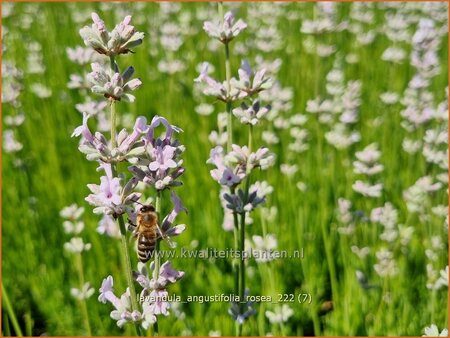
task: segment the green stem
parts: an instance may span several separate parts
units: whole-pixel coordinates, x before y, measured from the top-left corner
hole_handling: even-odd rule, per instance
[[[239,295],[239,263],[236,257],[233,260],[234,282],[234,287],[235,295]],[[236,251],[239,247],[239,225],[238,214],[234,211],[233,210],[234,231],[234,247]],[[235,194],[235,188],[231,188],[231,194]]]
[[[239,270],[240,270],[239,296],[240,300],[240,314],[243,314],[245,311],[245,306],[246,304],[244,299],[245,293],[245,260],[243,256],[243,253],[245,249],[245,219],[246,213],[242,211],[241,216],[239,234],[240,239],[239,244],[239,250],[241,255],[240,266]],[[251,177],[250,179],[251,168],[247,167],[246,171],[245,194],[244,192],[245,202],[248,198]],[[249,154],[252,150],[253,136],[253,130],[252,125],[249,126],[248,144]],[[244,325],[239,325],[239,335],[243,334],[242,333],[242,326]]]
[[[119,71],[117,70],[119,69],[117,69],[114,56],[110,56],[110,67],[113,74]]]
[[[17,336],[22,337],[23,335],[14,312],[7,293],[3,284],[2,282],[2,298],[4,302],[5,307],[12,324],[12,325]]]
[[[231,152],[232,138],[232,109],[231,98],[229,97],[231,90],[231,72],[230,55],[229,42],[224,42],[225,50],[225,65],[226,81],[227,99],[226,106],[226,110],[228,114],[227,127],[227,152]],[[222,26],[223,24],[224,16],[223,3],[219,1],[218,6],[219,15]]]
[[[232,106],[230,94],[231,90],[231,72],[230,57],[229,44],[225,42],[225,64],[226,80],[227,92],[228,100],[226,104],[226,109],[228,114],[227,125],[227,152],[231,152],[232,138]]]
[[[118,216],[118,221],[121,234],[121,239],[123,255],[125,262],[127,283],[130,291],[131,305],[131,311],[139,310],[134,283],[132,275],[132,270],[127,238],[126,233],[125,223],[122,215]],[[138,335],[142,335],[140,327],[137,323],[135,325]]]
[[[155,280],[158,279],[160,267],[160,259],[159,254],[160,246],[160,242],[159,239],[156,243],[155,251],[154,264],[154,268],[153,277]],[[155,202],[155,209],[159,220],[160,217],[161,211],[161,191],[157,191],[157,194]]]
[[[84,299],[80,300],[84,323],[88,334],[88,336],[92,336],[92,334],[90,325],[88,312],[87,308],[86,299]],[[83,268],[82,257],[81,253],[77,253],[79,254],[76,256],[76,260],[79,277],[80,285],[80,290],[82,290],[84,286],[85,282],[84,273]]]
[[[240,215],[241,217],[241,221],[239,230],[240,238],[239,245],[239,249],[241,257],[240,262],[240,274],[239,293],[240,307],[239,305],[241,315],[245,312],[245,307],[246,303],[244,298],[245,294],[245,261],[244,257],[245,243],[245,217],[246,213],[242,212]],[[242,329],[243,324],[240,325],[240,331],[239,335],[243,334],[242,333]]]
[[[132,273],[131,261],[130,259],[128,243],[126,233],[126,228],[124,219],[122,214],[117,217],[117,218],[121,235],[121,243],[122,255],[124,259],[125,263],[125,272],[127,280],[128,287],[130,291],[131,305],[131,311],[139,311],[139,308],[136,295]],[[116,116],[115,101],[111,101],[111,148],[115,148],[117,143],[116,142]],[[112,175],[116,178],[118,174],[117,171],[116,163],[111,163],[111,167]],[[140,325],[135,322],[135,327],[138,335],[142,335],[142,331]],[[111,61],[113,62],[113,57],[111,57]]]
[[[231,102],[227,102],[226,106],[228,107],[226,109],[228,114],[227,117],[227,151],[228,153],[231,152],[232,148],[232,117],[233,117],[232,113],[232,109]]]
[[[230,52],[229,43],[225,42],[225,66],[226,80],[227,100],[226,104],[227,120],[227,153],[231,152],[232,148],[232,138],[233,134],[232,125],[232,105],[231,98],[229,97],[231,90],[231,73]],[[240,301],[242,301],[239,281],[242,280],[242,271],[236,259],[233,260],[234,282],[234,286],[235,294],[240,296]],[[234,232],[234,247],[236,251],[240,248],[239,235],[239,223],[238,214],[233,210]],[[223,3],[219,2],[218,7],[219,17],[223,26],[224,14]],[[236,322],[235,329],[236,327],[236,336],[241,336],[241,327],[243,326]],[[231,188],[231,193],[235,194],[235,189]],[[239,252],[242,256],[242,251]]]
[[[155,249],[154,254],[154,264],[153,279],[156,280],[158,279],[160,270],[160,240],[157,240]],[[155,202],[155,210],[159,219],[160,219],[161,213],[161,191],[158,190]],[[157,336],[159,335],[159,329],[158,322],[155,322],[154,327],[154,335]]]
[[[31,314],[28,312],[27,312],[24,317],[25,323],[25,332],[26,336],[33,336],[32,332],[33,324],[33,319],[31,318]]]
[[[253,151],[252,150],[253,136],[253,127],[250,123],[249,127],[248,144],[249,152]]]
[[[116,132],[117,116],[115,106],[116,104],[114,100],[111,100],[111,112],[110,116],[111,120],[111,129],[110,133],[111,135],[111,149],[114,149],[117,145],[116,136]],[[114,165],[113,163],[112,167]]]
[[[219,2],[218,3],[218,8],[220,20],[223,25],[224,14],[223,11],[224,13],[223,6],[223,2],[221,1]]]

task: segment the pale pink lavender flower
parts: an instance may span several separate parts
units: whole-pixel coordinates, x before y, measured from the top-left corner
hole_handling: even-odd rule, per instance
[[[416,153],[420,150],[422,146],[422,142],[419,140],[415,140],[407,138],[404,138],[403,142],[402,143],[402,147],[404,151],[410,154],[412,154]]]
[[[249,188],[249,193],[257,192],[256,193],[259,198],[265,198],[266,196],[271,194],[274,190],[273,186],[272,186],[266,181],[255,181]]]
[[[280,169],[281,173],[290,178],[291,177],[293,177],[298,170],[298,165],[294,164],[287,164],[285,163],[280,165]]]
[[[20,151],[23,147],[23,145],[16,139],[15,134],[13,130],[4,130],[3,133],[3,150],[7,153],[12,153]]]
[[[160,72],[162,73],[166,73],[170,75],[171,75],[184,71],[186,68],[186,64],[181,60],[175,59],[177,60],[162,60],[158,63],[157,67]]]
[[[357,152],[356,151],[355,155],[358,160],[353,162],[354,172],[357,174],[361,174],[365,175],[370,176],[377,174],[383,171],[384,166],[376,162],[381,158],[381,154],[376,143],[372,143],[364,148],[363,151]]]
[[[227,12],[221,22],[216,22],[204,21],[203,28],[208,35],[213,38],[216,39],[225,44],[227,44],[242,32],[247,26],[245,22],[240,19],[235,22],[235,18],[232,12]]]
[[[207,163],[215,165],[217,169],[211,169],[210,173],[213,179],[217,181],[221,185],[230,187],[235,186],[243,180],[245,176],[245,170],[242,170],[242,168],[237,168],[236,170],[227,164],[225,160],[224,150],[222,146],[217,146],[210,150],[210,157],[207,162]]]
[[[180,145],[179,140],[172,140],[173,132],[177,133],[183,131],[179,128],[172,125],[163,117],[155,116],[152,120],[143,139],[144,141],[144,153],[138,159],[129,161],[133,164],[129,169],[137,179],[149,185],[153,186],[158,190],[162,190],[167,189],[173,186],[177,186],[182,184],[177,179],[184,173],[183,162],[180,157],[184,150],[184,146]],[[162,137],[155,137],[154,134],[156,128],[162,124],[165,129],[165,135]]]
[[[52,90],[48,87],[42,84],[38,83],[35,83],[31,85],[31,92],[32,92],[37,96],[40,98],[48,98],[52,96]]]
[[[255,73],[251,68],[247,60],[243,60],[241,66],[238,71],[239,79],[237,80],[233,78],[231,82],[233,86],[242,92],[240,97],[252,96],[264,90],[269,89],[272,85],[272,80],[268,77],[265,76],[267,70],[263,69]]]
[[[72,205],[64,207],[60,212],[60,216],[65,219],[66,219],[63,223],[65,233],[72,234],[72,233],[76,235],[80,233],[84,228],[84,224],[82,220],[79,220],[84,212],[84,207],[78,207],[78,205],[74,203]]]
[[[399,94],[394,92],[385,92],[381,94],[380,95],[380,100],[384,103],[388,105],[392,105],[398,102],[399,100]]]
[[[91,85],[87,78],[77,74],[71,74],[69,77],[69,81],[67,85],[68,88],[71,89],[90,89],[91,87]]]
[[[97,214],[103,214],[110,215],[116,218],[120,215],[124,214],[131,205],[140,198],[141,194],[136,192],[132,192],[132,189],[137,185],[137,180],[133,177],[123,188],[119,177],[113,177],[110,164],[102,163],[99,168],[100,169],[105,171],[106,176],[101,176],[101,185],[92,184],[88,184],[88,188],[91,190],[92,194],[85,198],[87,202],[95,207],[93,212]]]
[[[288,322],[289,318],[293,315],[294,315],[294,310],[286,304],[283,304],[283,305],[276,307],[274,311],[266,311],[265,314],[271,324],[282,324]]]
[[[339,222],[340,222],[342,226],[338,227],[337,230],[340,234],[349,235],[354,233],[355,229],[355,220],[354,213],[351,211],[352,205],[351,201],[343,198],[339,198],[338,201],[337,218]]]
[[[392,204],[388,202],[386,202],[383,207],[381,207],[373,209],[371,213],[370,218],[372,222],[380,223],[382,225],[387,228],[393,228],[397,225],[398,215],[398,211],[394,208]]]
[[[78,235],[84,228],[84,222],[80,221],[73,221],[67,220],[63,222],[63,223],[64,232],[67,234],[71,234]]]
[[[170,303],[168,301],[168,293],[166,290],[162,289],[155,289],[150,292],[148,296],[151,301],[149,308],[149,312],[153,313],[155,315],[161,315],[168,316],[169,314]]]
[[[240,107],[233,109],[233,114],[239,119],[241,123],[245,124],[254,125],[258,124],[263,117],[268,113],[270,109],[270,105],[262,106],[259,99],[255,99],[249,107],[246,103],[242,103]]]
[[[212,114],[214,110],[214,106],[205,103],[201,103],[195,107],[195,111],[200,115],[204,116],[208,116]]]
[[[71,295],[76,299],[80,300],[84,300],[89,298],[93,295],[95,291],[94,288],[92,288],[89,282],[88,282],[84,284],[81,289],[75,288],[71,288],[70,291]]]
[[[396,275],[399,271],[398,267],[394,258],[393,252],[385,248],[382,248],[376,252],[376,256],[378,260],[374,267],[375,272],[381,277],[391,277]]]
[[[222,82],[222,83],[217,81],[209,76],[209,63],[203,63],[202,68],[198,77],[193,82],[201,83],[203,86],[202,90],[204,94],[208,96],[212,96],[221,101],[226,102],[232,102],[237,100],[247,95],[243,92],[231,85],[229,89],[226,81]]]
[[[99,114],[101,112],[103,112],[107,105],[107,101],[95,101],[89,100],[83,103],[76,104],[75,107],[80,113],[84,113],[85,112],[90,116],[95,116]]]
[[[264,147],[260,147],[256,152],[250,152],[247,146],[242,147],[238,145],[232,144],[232,151],[225,156],[226,161],[232,164],[236,165],[235,172],[241,172],[248,173],[252,170],[256,168],[260,168],[263,170],[265,170],[274,164],[275,159],[274,154],[270,152],[268,148]]]
[[[353,190],[363,195],[363,196],[376,198],[377,197],[381,197],[382,190],[383,188],[383,184],[381,183],[374,184],[372,185],[368,183],[364,182],[360,180],[357,180],[352,186]]]
[[[112,32],[108,32],[104,23],[96,13],[92,13],[93,24],[91,27],[87,26],[81,29],[79,33],[83,39],[86,46],[92,47],[96,51],[101,54],[104,54],[108,56],[114,56],[120,54],[124,54],[131,52],[131,48],[135,47],[141,44],[145,33],[140,32],[136,32],[134,26],[130,25],[131,20],[131,16],[126,16],[122,22],[117,25]]]
[[[307,144],[306,140],[308,136],[308,132],[306,129],[302,129],[297,127],[292,127],[290,130],[290,134],[294,139],[293,141],[288,144],[288,149],[296,153],[300,153],[305,151],[310,148],[308,144]],[[292,124],[292,119],[291,122]]]
[[[336,8],[336,4],[330,2],[326,2],[320,3],[320,2],[316,4],[316,8],[315,10],[316,16],[314,20],[305,19],[302,23],[300,30],[303,34],[313,34],[317,35],[322,34],[329,32],[340,31],[345,28],[345,23],[341,23],[337,22]]]
[[[389,61],[395,63],[400,63],[406,58],[406,54],[405,50],[399,47],[395,47],[391,46],[386,49],[383,53],[381,57],[381,59],[385,61]]]
[[[360,248],[356,246],[351,246],[351,251],[357,255],[358,257],[362,259],[366,257],[370,252],[370,248],[368,247],[364,247]]]
[[[156,280],[152,279],[149,283],[148,287],[155,289],[161,289],[165,288],[171,284],[175,283],[184,276],[185,273],[182,271],[178,271],[173,268],[170,261],[166,261],[160,268],[159,275]]]
[[[19,113],[15,115],[8,115],[4,117],[4,122],[6,126],[13,127],[17,127],[22,125],[25,120],[25,114],[22,112]]]
[[[66,50],[69,60],[79,65],[85,65],[89,64],[93,62],[98,62],[99,60],[98,54],[92,49],[90,48],[86,48],[79,46],[74,47],[76,48],[67,48]]]
[[[361,137],[360,133],[357,131],[351,131],[347,128],[345,124],[337,123],[331,131],[326,132],[325,137],[328,143],[334,147],[339,150],[346,149],[351,146],[351,145],[360,141]]]
[[[13,81],[7,80],[2,83],[2,93],[1,100],[2,98],[2,103],[9,103],[15,107],[19,107],[22,105],[21,104],[18,99],[23,89],[23,85],[21,83]]]
[[[440,270],[439,274],[440,274],[439,278],[436,283],[438,286],[438,288],[444,287],[448,288],[449,286],[449,268],[448,264],[445,268],[445,269]]]
[[[441,189],[443,185],[439,182],[433,183],[433,179],[429,176],[425,176],[418,179],[413,186],[404,191],[403,195],[406,202],[407,207],[410,212],[414,213],[418,213],[422,216],[426,216],[426,209],[427,201],[429,198],[429,194],[433,193]]]
[[[113,293],[113,280],[112,276],[108,276],[107,278],[103,280],[101,288],[99,289],[100,295],[98,299],[102,303],[110,302],[115,308],[110,315],[112,319],[116,320],[119,327],[123,327],[127,322],[136,322],[142,320],[142,315],[136,310],[131,313],[131,306],[130,293],[128,287],[126,292],[119,298]]]
[[[84,243],[83,239],[80,237],[72,237],[70,241],[65,243],[64,245],[64,249],[69,252],[72,253],[80,253],[84,251],[88,251],[91,249],[92,245],[89,243]]]
[[[178,215],[182,212],[187,213],[187,209],[183,205],[180,198],[176,195],[174,191],[172,191],[170,196],[173,207],[172,211],[162,220],[161,225],[161,229],[165,237],[169,237],[176,236],[180,234],[185,230],[186,226],[185,224],[174,225],[175,220]]]
[[[129,94],[133,91],[140,87],[142,84],[141,80],[137,78],[131,79],[134,72],[134,67],[129,67],[121,74],[116,72],[111,76],[105,69],[105,68],[98,63],[91,63],[92,72],[87,75],[87,78],[92,85],[91,89],[93,93],[100,94],[107,98],[119,101],[123,99],[129,102],[134,102],[136,96]]]
[[[169,261],[167,261],[161,265],[158,276],[153,276],[153,278],[149,278],[149,272],[144,264],[140,263],[138,265],[138,272],[134,273],[135,280],[140,284],[143,289],[141,292],[141,298],[145,298],[142,304],[144,311],[148,313],[148,314],[169,316],[170,303],[168,301],[168,292],[166,288],[171,284],[175,283],[184,276],[184,272],[175,270]],[[152,270],[154,268],[152,264],[151,266]]]
[[[83,124],[75,129],[71,137],[83,135],[79,147],[80,152],[85,153],[88,160],[100,160],[106,163],[118,162],[128,160],[144,153],[144,141],[139,139],[148,129],[145,117],[137,117],[132,133],[128,134],[124,129],[120,131],[117,137],[117,148],[111,149],[110,144],[104,136],[100,132],[96,132],[93,136],[87,124],[90,115],[83,113]]]
[[[280,141],[279,137],[273,132],[271,131],[263,131],[261,136],[262,140],[268,144],[278,144]]]
[[[120,231],[116,221],[115,220],[111,215],[108,215],[104,214],[98,224],[97,229],[96,229],[99,234],[105,235],[110,237],[119,238],[120,236]]]
[[[246,240],[246,251],[250,252],[252,257],[254,257],[257,263],[265,263],[277,259],[272,252],[277,249],[278,243],[275,234],[268,234],[265,236],[254,235],[251,240]]]

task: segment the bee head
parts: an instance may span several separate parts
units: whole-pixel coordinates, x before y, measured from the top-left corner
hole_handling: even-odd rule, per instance
[[[154,212],[155,210],[154,206],[152,205],[145,205],[141,207],[140,210],[142,212]]]

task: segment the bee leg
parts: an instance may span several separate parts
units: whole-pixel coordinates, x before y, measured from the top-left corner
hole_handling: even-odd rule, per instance
[[[128,221],[128,228],[127,226],[128,231],[132,232],[136,232],[135,231],[137,227],[137,225],[133,223],[129,218]]]

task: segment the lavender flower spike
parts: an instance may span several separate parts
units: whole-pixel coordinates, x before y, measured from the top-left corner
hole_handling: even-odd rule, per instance
[[[96,13],[92,13],[93,26],[86,26],[80,30],[80,34],[84,41],[85,45],[91,47],[100,54],[111,56],[132,52],[130,48],[140,45],[145,34],[141,32],[136,32],[134,26],[130,25],[131,20],[131,16],[126,16],[123,21],[114,28],[112,32],[108,32],[104,23]]]
[[[165,119],[156,115],[152,121],[144,138],[144,144],[145,150],[143,155],[135,159],[130,159],[130,163],[135,163],[135,165],[129,167],[129,169],[137,179],[145,183],[153,186],[158,190],[162,190],[167,189],[173,186],[177,186],[182,184],[177,179],[184,173],[183,162],[180,158],[180,156],[184,150],[184,146],[180,145],[178,140],[172,140],[173,132],[180,132],[181,129],[172,125]],[[166,129],[165,134],[155,139],[154,134],[155,129],[162,124]]]
[[[121,185],[120,178],[112,176],[111,168],[111,164],[102,163],[99,168],[105,170],[106,176],[101,177],[101,185],[88,184],[88,188],[91,190],[92,194],[85,198],[88,203],[95,206],[94,213],[101,214],[111,215],[115,218],[125,213],[131,204],[138,200],[142,194],[130,191],[137,185],[138,181],[133,177],[123,188]]]
[[[272,87],[272,80],[266,76],[266,70],[262,69],[254,73],[249,64],[247,60],[243,60],[241,66],[242,67],[238,70],[239,76],[239,81],[233,78],[231,82],[233,86],[245,94],[240,97],[252,96],[264,90],[266,90]],[[253,81],[251,80],[253,76]]]
[[[218,39],[221,43],[227,44],[242,32],[247,26],[245,22],[240,19],[235,23],[234,22],[235,18],[232,12],[227,12],[224,16],[222,23],[213,23],[208,21],[204,22],[203,28],[208,35],[213,38]]]
[[[87,75],[87,79],[92,85],[91,89],[93,93],[100,94],[107,98],[117,101],[123,100],[130,102],[134,102],[135,96],[131,95],[130,93],[140,87],[142,84],[141,80],[137,78],[133,79],[130,79],[135,69],[132,67],[127,68],[123,74],[115,73],[111,76],[99,63],[91,63],[92,72]]]
[[[248,106],[246,103],[242,103],[240,107],[233,109],[233,115],[237,117],[240,121],[240,122],[244,124],[255,125],[265,116],[266,116],[270,109],[270,105],[265,106],[261,107],[260,101],[261,100],[257,99],[253,101],[252,105]]]

